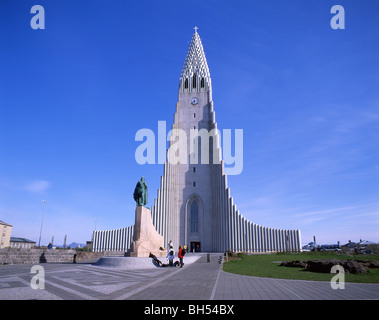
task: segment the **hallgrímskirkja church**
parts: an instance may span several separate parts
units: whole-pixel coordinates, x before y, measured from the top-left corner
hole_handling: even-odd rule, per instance
[[[195,28],[179,81],[179,91],[172,131],[181,132],[187,141],[183,144],[187,150],[187,161],[170,161],[170,152],[168,152],[157,196],[151,209],[151,217],[156,230],[163,236],[165,245],[172,239],[174,246],[187,245],[191,251],[196,248],[203,252],[264,252],[301,251],[301,241],[300,230],[288,230],[271,228],[258,225],[247,219],[237,210],[227,184],[224,163],[221,159],[221,152],[212,96],[212,87],[210,73],[200,37]],[[120,229],[93,232],[93,251],[127,251],[133,239],[133,226]],[[208,132],[207,143],[199,137],[193,140],[193,132]],[[209,160],[203,161],[203,152]]]

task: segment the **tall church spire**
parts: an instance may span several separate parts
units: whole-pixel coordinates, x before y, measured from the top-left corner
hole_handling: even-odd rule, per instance
[[[186,92],[207,91],[211,88],[211,81],[209,69],[200,37],[197,31],[198,27],[194,27],[195,31],[192,38],[185,61],[182,71],[180,79],[180,87],[182,92]]]

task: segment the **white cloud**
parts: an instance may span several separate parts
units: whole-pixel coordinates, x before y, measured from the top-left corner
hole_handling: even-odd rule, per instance
[[[52,184],[48,181],[44,180],[37,180],[29,182],[24,186],[24,188],[25,190],[32,193],[36,193],[40,194],[45,192],[50,186]]]

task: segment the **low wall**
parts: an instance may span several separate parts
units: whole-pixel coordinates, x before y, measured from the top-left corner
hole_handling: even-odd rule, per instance
[[[125,252],[123,251],[115,251],[95,252],[91,252],[79,251],[78,253],[77,251],[77,256],[76,261],[80,261],[97,260],[104,256],[124,256]]]
[[[49,262],[72,262],[74,255],[76,252],[75,250],[71,250],[35,249],[9,248],[0,249],[0,265],[9,264],[35,264]]]
[[[124,251],[115,251],[93,252],[88,252],[82,251],[76,252],[76,250],[48,249],[36,249],[14,248],[5,248],[0,250],[0,265],[11,264],[33,264],[55,262],[55,263],[60,262],[73,262],[73,258],[76,253],[76,261],[81,262],[79,261],[97,260],[104,256],[124,256]]]

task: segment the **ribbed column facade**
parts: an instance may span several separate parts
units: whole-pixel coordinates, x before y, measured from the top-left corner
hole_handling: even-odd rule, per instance
[[[220,165],[213,165],[212,182],[214,186],[213,202],[212,223],[207,232],[211,232],[212,236],[213,246],[212,251],[217,252],[223,252],[227,251],[238,252],[296,252],[301,251],[301,237],[300,230],[290,230],[270,228],[258,225],[250,221],[240,214],[230,195],[230,190],[227,186],[227,181],[226,177],[223,173],[223,163]],[[152,210],[152,214],[153,222],[158,232],[165,237],[165,243],[171,240],[178,244],[176,236],[178,233],[178,222],[175,213],[175,208],[179,207],[175,205],[174,190],[171,195],[166,193],[170,191],[166,185],[167,181],[172,181],[169,176],[161,178],[162,188],[158,190],[158,196],[154,203]],[[164,175],[175,175],[175,166],[170,166],[170,170],[167,170],[167,165],[165,165]]]
[[[124,228],[120,229],[97,231],[93,231],[93,237],[92,235],[93,243],[93,252],[114,251],[127,251],[130,247],[133,240],[134,225]]]
[[[297,252],[301,251],[301,235],[300,230],[290,230],[270,228],[258,225],[250,221],[241,215],[237,209],[230,194],[230,190],[226,186],[226,179],[223,179],[220,187],[223,191],[216,197],[214,205],[214,213],[212,229],[213,239],[213,252],[220,252],[230,251],[235,252]],[[158,189],[158,197],[155,201],[151,211],[153,222],[158,232],[165,237],[165,244],[170,240],[177,241],[176,234],[178,234],[178,221],[174,219],[170,220],[168,215],[169,211],[173,212],[175,205],[167,192],[162,192]],[[96,231],[93,232],[93,252],[112,251],[128,251],[133,240],[134,225],[124,228],[120,229]],[[163,176],[161,180],[163,184],[165,180]]]

